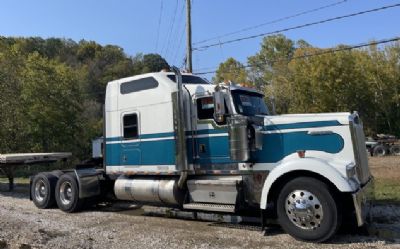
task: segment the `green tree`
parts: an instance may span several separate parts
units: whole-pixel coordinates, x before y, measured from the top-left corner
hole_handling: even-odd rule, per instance
[[[21,94],[22,104],[25,110],[26,119],[28,124],[26,128],[29,135],[26,139],[31,141],[33,151],[71,151],[76,153],[74,154],[80,156],[79,147],[80,141],[85,142],[82,138],[83,127],[81,125],[80,114],[82,111],[82,92],[77,79],[72,69],[64,64],[41,57],[37,52],[29,55],[26,61],[25,67],[21,76],[22,88]]]
[[[264,37],[260,50],[256,55],[248,57],[248,63],[250,66],[249,77],[257,88],[265,92],[267,98],[275,98],[276,109],[278,113],[287,113],[289,110],[293,94],[290,81],[291,79],[291,73],[288,67],[288,64],[295,51],[295,43],[291,40],[282,35],[277,35],[273,36]]]
[[[21,97],[20,93],[22,88],[20,79],[23,68],[22,66],[24,59],[18,51],[10,49],[2,49],[0,53],[0,131],[0,153],[22,152],[29,151],[30,143],[26,139],[28,133],[26,128],[27,126],[23,108],[21,104]]]
[[[231,57],[224,62],[220,64],[215,77],[213,80],[214,82],[219,83],[225,81],[230,81],[238,83],[246,83],[248,80],[248,78],[246,70],[243,64]]]

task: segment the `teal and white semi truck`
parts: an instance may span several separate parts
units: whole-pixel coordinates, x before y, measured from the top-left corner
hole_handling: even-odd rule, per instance
[[[284,230],[297,239],[309,241],[324,241],[332,237],[340,226],[344,217],[353,217],[359,226],[364,224],[366,216],[366,193],[372,178],[369,170],[362,123],[357,113],[340,113],[271,115],[265,103],[263,94],[253,89],[233,84],[222,84],[214,85],[195,75],[181,73],[175,67],[172,72],[150,73],[117,80],[107,83],[104,117],[105,123],[102,149],[98,151],[102,158],[98,164],[79,165],[73,170],[40,173],[31,178],[31,198],[37,207],[46,208],[56,205],[65,212],[77,212],[85,203],[108,198],[153,205],[169,206],[187,210],[260,216],[263,228],[270,219],[276,219]]]

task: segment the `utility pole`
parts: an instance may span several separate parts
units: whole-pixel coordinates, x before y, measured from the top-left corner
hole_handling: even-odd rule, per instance
[[[192,50],[191,23],[191,0],[186,0],[186,27],[187,39],[187,43],[186,50],[187,48],[186,59],[186,68],[189,73],[192,73]]]

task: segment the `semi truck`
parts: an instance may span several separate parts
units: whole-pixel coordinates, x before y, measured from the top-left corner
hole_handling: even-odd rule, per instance
[[[358,113],[333,113],[272,115],[269,111],[262,92],[235,84],[213,84],[194,74],[182,73],[175,67],[169,72],[161,72],[139,75],[109,82],[106,88],[104,115],[104,135],[101,143],[96,143],[99,148],[93,150],[101,158],[82,165],[77,165],[75,169],[39,173],[31,178],[31,199],[38,208],[48,208],[57,205],[59,209],[68,213],[77,212],[86,204],[108,199],[130,201],[142,204],[163,206],[198,212],[226,213],[259,217],[263,228],[276,220],[286,232],[300,240],[319,242],[326,241],[334,235],[343,222],[353,219],[356,225],[361,226],[366,222],[368,210],[368,193],[373,181],[369,169],[362,123]]]

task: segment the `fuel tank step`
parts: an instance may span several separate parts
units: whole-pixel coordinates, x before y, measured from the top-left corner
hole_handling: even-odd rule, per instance
[[[183,207],[184,209],[193,210],[213,211],[214,212],[223,212],[234,213],[235,211],[235,205],[225,204],[221,204],[203,203],[186,203],[188,204],[184,204]]]
[[[235,205],[237,200],[238,192],[238,188],[242,181],[242,176],[221,176],[219,177],[214,177],[200,178],[192,179],[187,181],[187,185],[189,190],[190,198],[190,203],[199,203],[222,204]]]

